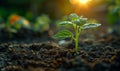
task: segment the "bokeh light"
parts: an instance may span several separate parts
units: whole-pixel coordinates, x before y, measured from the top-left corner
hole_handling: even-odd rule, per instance
[[[91,0],[70,0],[71,4],[81,4],[79,5],[83,4],[82,5],[88,4]]]
[[[78,1],[82,4],[87,4],[90,0],[80,0]]]

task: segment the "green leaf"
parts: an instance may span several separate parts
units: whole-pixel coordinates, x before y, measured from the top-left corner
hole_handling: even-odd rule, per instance
[[[69,19],[72,23],[79,24],[80,22],[80,18],[77,14],[73,13],[69,15]]]
[[[72,21],[79,19],[79,16],[77,14],[73,13],[69,15],[69,19]]]
[[[94,28],[101,26],[101,24],[93,23],[87,23],[82,26],[83,28],[81,29],[85,29]]]
[[[74,13],[69,15],[69,20],[73,23],[78,25],[82,25],[86,23],[88,19],[87,18],[83,18],[83,16],[78,16],[78,15]]]
[[[72,24],[72,22],[68,21],[63,21],[58,24],[64,25],[68,24]]]
[[[81,15],[79,19],[74,21],[74,23],[80,26],[86,23],[88,20],[87,18],[83,18]]]
[[[80,19],[80,23],[83,24],[84,24],[89,20],[86,18],[81,17]]]
[[[73,34],[69,31],[67,30],[63,30],[57,33],[57,34],[53,36],[53,38],[58,39],[63,39],[72,37]]]

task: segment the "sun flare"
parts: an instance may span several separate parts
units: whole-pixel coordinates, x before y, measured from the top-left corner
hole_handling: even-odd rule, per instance
[[[80,0],[78,1],[82,4],[86,4],[90,1],[88,0]]]
[[[88,4],[91,0],[70,0],[70,3],[73,4],[84,4],[84,5]]]

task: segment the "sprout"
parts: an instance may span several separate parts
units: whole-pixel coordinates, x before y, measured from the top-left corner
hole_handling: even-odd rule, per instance
[[[54,35],[53,38],[58,39],[72,38],[75,42],[75,50],[77,54],[78,50],[78,45],[79,37],[82,31],[86,29],[93,28],[95,28],[101,26],[101,24],[95,23],[89,23],[87,18],[83,18],[82,16],[78,16],[78,15],[74,13],[72,14],[71,14],[67,17],[69,18],[64,21],[62,21],[58,24],[65,25],[72,25],[74,29],[75,33],[75,35],[71,32],[67,30],[63,30]]]

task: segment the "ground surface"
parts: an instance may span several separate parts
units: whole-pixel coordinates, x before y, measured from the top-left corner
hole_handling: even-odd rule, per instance
[[[78,54],[75,53],[74,48],[74,43],[70,43],[66,46],[60,46],[53,42],[37,43],[28,43],[30,44],[22,43],[11,43],[13,42],[5,43],[0,43],[0,67],[1,71],[120,71],[120,39],[119,37],[107,36],[108,37],[103,37],[102,39],[95,41],[84,40],[79,42],[79,50]]]

